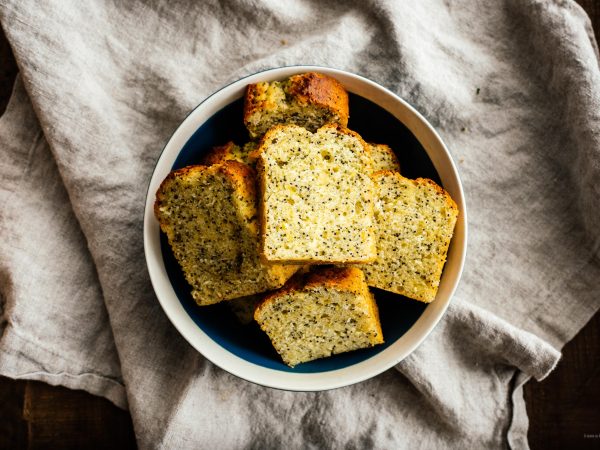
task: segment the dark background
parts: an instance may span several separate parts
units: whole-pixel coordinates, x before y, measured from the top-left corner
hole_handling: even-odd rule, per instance
[[[106,400],[86,393],[33,381],[17,381],[0,377],[0,449],[45,448],[61,449],[102,448],[135,448],[135,440],[130,416]],[[541,382],[530,381],[525,387],[525,398],[530,421],[529,438],[532,450],[561,448],[584,449],[590,448],[600,449],[600,437],[584,437],[591,434],[600,436],[600,313],[597,313],[573,340],[564,347],[562,359],[557,368],[548,378]],[[10,95],[17,69],[11,50],[2,31],[0,29],[0,114],[4,111]],[[600,0],[577,0],[591,17],[596,36],[600,36]]]

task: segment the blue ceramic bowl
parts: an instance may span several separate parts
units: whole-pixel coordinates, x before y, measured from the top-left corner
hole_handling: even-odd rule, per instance
[[[461,275],[466,249],[466,214],[461,183],[455,166],[448,151],[435,131],[422,116],[409,105],[391,92],[369,80],[350,73],[323,67],[295,66],[269,70],[247,77],[225,87],[208,98],[189,114],[170,139],[158,161],[149,186],[144,219],[144,245],[149,273],[157,296],[166,314],[187,341],[212,362],[233,374],[250,381],[275,388],[314,391],[335,388],[365,380],[393,366],[413,351],[431,331],[445,311]],[[190,289],[153,215],[155,192],[169,171],[199,162],[203,154],[212,147],[232,140],[239,144],[249,139],[242,122],[243,94],[245,86],[250,83],[283,79],[291,75],[315,70],[336,77],[350,93],[350,119],[348,127],[356,131],[367,141],[387,144],[396,151],[405,177],[428,177],[443,185],[457,203],[460,213],[436,300],[428,305],[383,291],[374,290],[380,314],[385,344],[373,348],[346,353],[302,364],[291,368],[282,363],[267,337],[255,324],[242,326],[224,304],[201,307],[196,305],[190,294]]]

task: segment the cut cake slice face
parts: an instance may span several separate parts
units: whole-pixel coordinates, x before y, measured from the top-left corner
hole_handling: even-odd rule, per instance
[[[154,211],[162,231],[166,234],[170,245],[187,281],[192,287],[192,296],[199,305],[207,305],[235,298],[254,294],[281,287],[296,270],[294,266],[268,265],[261,262],[259,255],[259,230],[257,222],[255,179],[254,171],[249,166],[233,161],[211,166],[191,166],[171,172],[162,183],[156,195]]]
[[[358,134],[337,125],[327,125],[312,133],[301,127],[293,125],[281,125],[271,129],[264,137],[257,151],[257,166],[261,195],[260,207],[262,231],[262,252],[266,261],[296,264],[315,264],[369,262],[374,260],[376,254],[373,224],[373,182],[371,178],[371,162],[367,145]]]
[[[354,267],[315,268],[309,274],[295,276],[282,288],[268,295],[257,308],[254,316],[262,330],[266,332],[276,350],[286,364],[292,367],[300,363],[344,352],[371,347],[384,342],[376,302],[366,283],[364,275],[361,270]]]
[[[393,171],[385,171],[374,174],[373,178],[377,187],[377,201],[375,214],[378,233],[377,240],[377,260],[371,264],[359,266],[364,270],[369,286],[397,293],[407,297],[429,303],[435,299],[458,213],[457,206],[448,193],[432,180],[420,178],[414,180],[408,179]]]

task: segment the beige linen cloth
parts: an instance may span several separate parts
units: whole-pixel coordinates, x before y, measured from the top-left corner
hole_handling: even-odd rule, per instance
[[[330,1],[79,1],[0,0],[0,20],[21,69],[10,104],[0,123],[0,375],[40,380],[101,395],[131,412],[140,448],[527,448],[527,420],[521,386],[529,378],[543,379],[559,361],[559,351],[600,307],[600,79],[598,51],[587,15],[572,1],[498,0]],[[439,131],[457,162],[466,192],[470,232],[464,277],[445,317],[419,349],[392,370],[357,385],[321,393],[289,393],[250,384],[215,367],[187,344],[165,317],[151,288],[143,256],[142,221],[145,193],[155,162],[171,133],[191,109],[219,87],[261,69],[292,64],[317,64],[348,70],[372,79],[406,99],[426,116]]]

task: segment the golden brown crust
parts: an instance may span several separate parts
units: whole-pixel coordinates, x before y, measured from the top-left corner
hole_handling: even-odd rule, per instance
[[[339,118],[340,125],[347,126],[349,115],[349,106],[348,95],[345,89],[336,79],[320,73],[313,72],[303,74],[295,75],[290,78],[289,94],[302,104],[313,104],[333,111]]]
[[[253,168],[237,161],[229,160],[217,165],[218,169],[222,173],[227,175],[234,181],[246,198],[255,198],[256,194],[256,174]]]
[[[285,99],[280,101],[290,104],[296,104],[302,107],[316,107],[328,111],[332,118],[337,117],[336,121],[342,125],[347,126],[349,115],[349,105],[348,94],[344,87],[336,79],[317,72],[310,72],[292,76],[280,84],[285,94]],[[250,129],[253,115],[276,108],[277,102],[268,96],[270,82],[264,82],[260,83],[250,84],[246,87],[244,98],[243,121],[249,129],[252,137],[258,137],[258,133]]]
[[[216,146],[211,149],[206,153],[202,159],[201,163],[208,166],[211,165],[221,163],[225,161],[234,159],[233,153],[232,149],[236,146],[233,141],[230,141],[225,144],[220,146]]]
[[[361,270],[355,267],[327,267],[309,274],[305,282],[305,287],[307,288],[319,286],[331,287],[335,287],[340,290],[357,293],[362,291],[365,285],[364,276]]]
[[[263,198],[265,189],[266,175],[262,158],[257,158],[256,169],[257,173],[256,182],[258,190],[257,201],[257,210],[259,222],[259,258],[263,264],[271,264],[271,262],[267,260],[264,253],[266,232],[265,207],[265,203]],[[262,142],[256,150],[258,152],[262,151]]]
[[[264,108],[266,102],[259,100],[260,92],[261,88],[261,84],[256,83],[247,85],[244,96],[243,121],[246,125],[252,115],[256,113],[260,110]]]
[[[401,175],[397,172],[392,170],[381,170],[373,173],[371,176],[374,179],[388,175],[395,175],[396,174]]]

